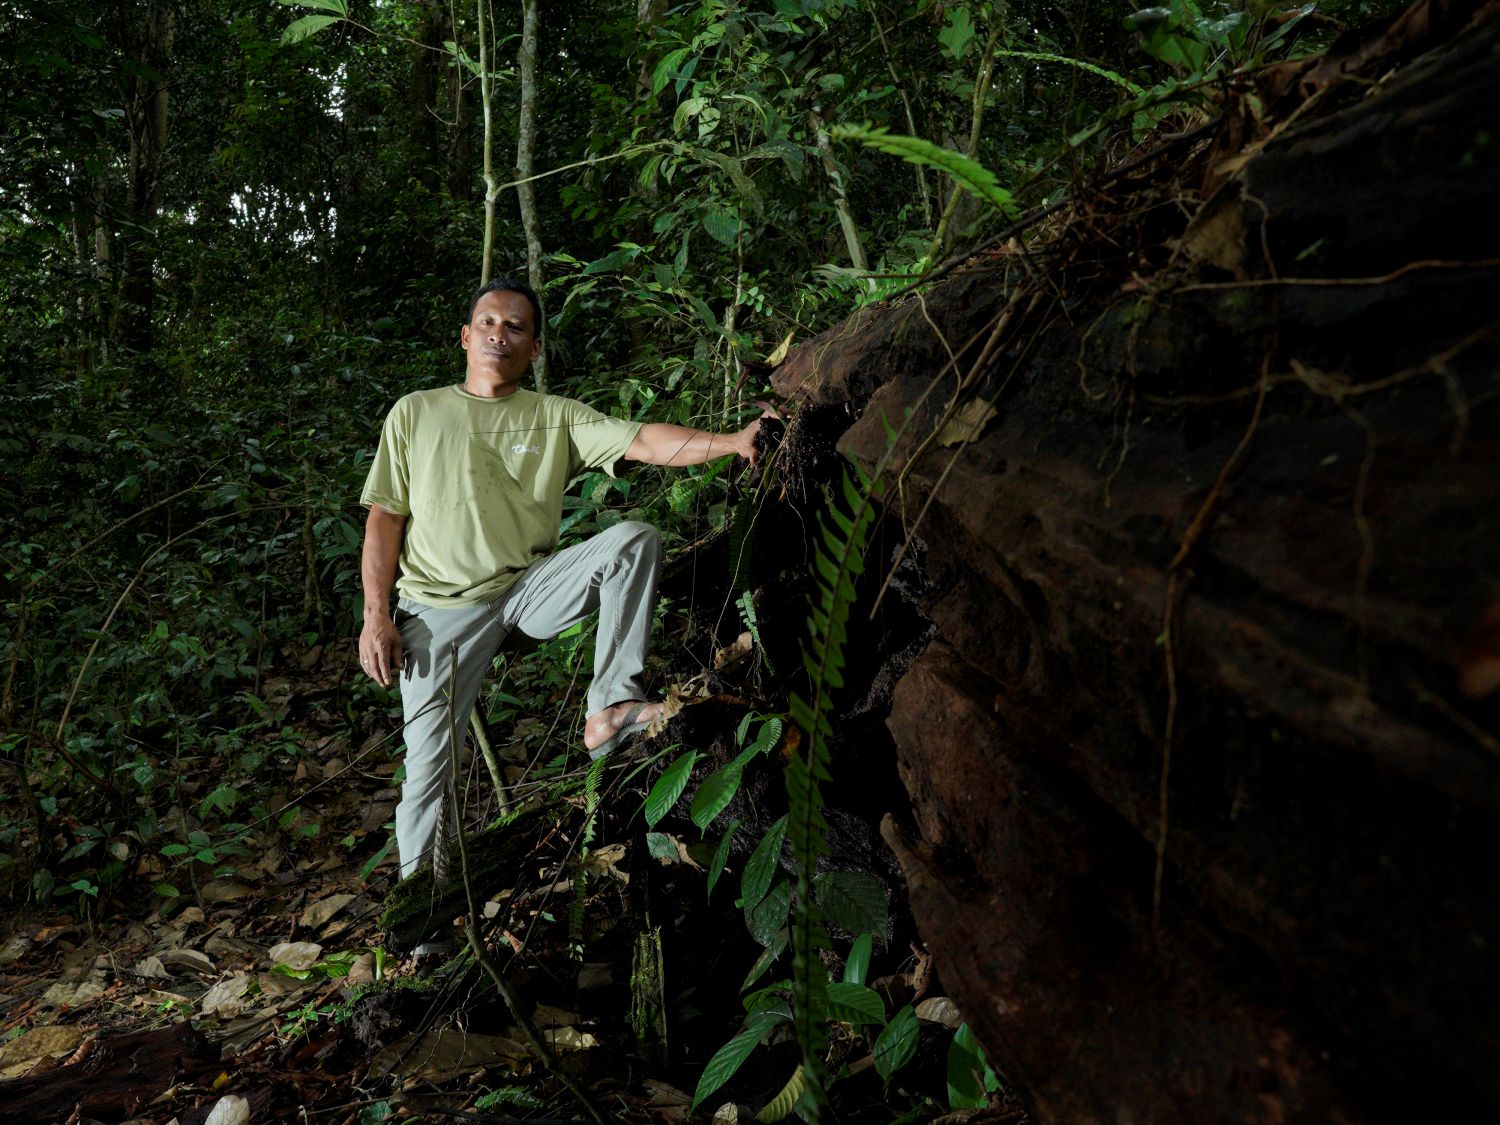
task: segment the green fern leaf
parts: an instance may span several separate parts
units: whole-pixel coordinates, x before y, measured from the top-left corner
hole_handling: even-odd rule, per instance
[[[868,126],[838,125],[829,132],[834,139],[856,141],[903,159],[909,163],[934,167],[948,175],[955,184],[993,206],[1008,218],[1015,219],[1019,214],[1011,193],[999,185],[993,173],[969,157],[920,138],[890,133],[885,129]]]

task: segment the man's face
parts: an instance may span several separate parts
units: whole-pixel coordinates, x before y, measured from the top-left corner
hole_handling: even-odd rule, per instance
[[[508,394],[518,386],[529,365],[540,353],[541,341],[536,335],[531,305],[524,295],[511,291],[493,291],[485,294],[474,308],[472,321],[461,328],[461,344],[467,354],[467,369],[472,382],[484,385],[502,394]]]

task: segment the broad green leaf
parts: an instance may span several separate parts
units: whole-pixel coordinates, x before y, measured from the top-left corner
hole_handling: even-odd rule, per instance
[[[968,1025],[964,1023],[957,1030],[950,1044],[946,1066],[947,1089],[950,1108],[955,1110],[981,1108],[987,1104],[988,1092],[998,1087],[998,1083]]]
[[[758,904],[767,892],[780,864],[780,855],[788,824],[787,817],[783,816],[773,823],[747,861],[742,875],[741,888],[741,897],[748,908]]]
[[[693,822],[701,831],[706,831],[707,827],[728,805],[740,787],[742,772],[742,765],[737,760],[727,764],[714,772],[699,785],[692,801],[690,815]]]
[[[785,951],[789,942],[789,931],[783,928],[774,935],[771,941],[761,953],[741,984],[741,991],[749,989],[766,973]],[[790,987],[790,982],[786,982],[780,987]]]
[[[846,982],[829,982],[826,988],[827,1017],[858,1026],[866,1024],[884,1024],[886,1017],[885,1003],[880,995],[865,985]]]
[[[770,947],[773,943],[777,933],[787,925],[793,891],[790,880],[783,876],[774,881],[760,902],[745,909],[745,921],[751,935],[761,946]]]
[[[888,933],[889,919],[885,892],[880,883],[867,873],[850,871],[829,871],[819,874],[814,881],[814,893],[828,920],[850,934],[873,933],[884,939]]]
[[[673,131],[679,133],[683,130],[687,122],[702,111],[707,104],[705,99],[700,97],[694,97],[683,100],[678,106],[674,114],[673,123]]]
[[[740,229],[740,220],[730,212],[719,210],[709,210],[702,216],[702,225],[705,231],[717,241],[726,246],[734,246]]]
[[[873,1056],[875,1068],[882,1078],[888,1081],[892,1074],[910,1061],[916,1050],[919,1038],[919,1023],[912,1006],[908,1004],[898,1011],[878,1036],[873,1048]]]
[[[613,272],[638,257],[642,248],[636,243],[620,243],[617,248],[604,256],[589,263],[584,267],[583,274],[586,276],[603,273]]]
[[[333,13],[340,18],[347,18],[348,14],[347,5],[347,0],[277,0],[284,6],[300,7]]]
[[[716,849],[707,876],[706,897],[710,897],[726,863],[731,840],[741,823],[737,818],[730,823]]]
[[[715,1053],[705,1066],[695,1091],[692,1109],[696,1110],[699,1104],[732,1077],[765,1035],[782,1018],[778,1013],[758,1012],[750,1015],[740,1031]]]
[[[853,944],[846,962],[844,972],[844,980],[849,983],[864,984],[872,951],[872,934],[863,932]]]
[[[689,751],[681,756],[661,774],[647,796],[644,805],[645,816],[648,826],[654,827],[678,801],[686,787],[692,770],[699,756],[696,751]]]
[[[806,1078],[803,1066],[798,1065],[786,1084],[776,1097],[756,1114],[756,1121],[771,1123],[783,1120],[792,1112],[806,1088]]]
[[[954,5],[948,11],[944,26],[938,36],[939,43],[947,54],[955,59],[961,59],[966,54],[974,39],[975,31],[971,12],[968,5]]]
[[[790,174],[795,182],[800,182],[805,172],[806,158],[803,149],[792,141],[782,138],[772,138],[762,143],[746,153],[744,159],[748,160],[760,157],[777,157],[785,163]]]
[[[899,157],[910,163],[935,167],[949,176],[955,184],[990,204],[1007,217],[1014,219],[1019,214],[1010,192],[1000,186],[993,173],[967,156],[919,138],[889,133],[886,129],[867,126],[838,125],[829,132],[834,139],[858,141],[866,145]]]
[[[783,729],[783,723],[780,718],[770,717],[765,720],[760,729],[755,740],[748,749],[747,753],[758,754],[767,753],[779,743]]]
[[[653,96],[659,93],[680,66],[689,49],[685,46],[671,51],[659,61],[653,72],[651,86]]]
[[[340,21],[340,17],[331,15],[309,15],[296,20],[285,29],[281,38],[281,45],[291,45],[305,40],[329,25]]]
[[[646,837],[648,853],[652,858],[676,861],[681,858],[674,838],[667,833],[647,832]]]

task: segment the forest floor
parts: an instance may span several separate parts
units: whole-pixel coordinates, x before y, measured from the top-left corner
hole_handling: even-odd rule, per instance
[[[586,1119],[581,1106],[547,1069],[467,954],[425,974],[388,947],[379,917],[397,868],[387,841],[398,792],[392,738],[400,717],[391,707],[348,706],[347,670],[308,660],[265,689],[286,704],[280,736],[303,751],[266,761],[267,808],[286,811],[244,832],[245,854],[220,856],[178,897],[162,898],[149,889],[164,865],[155,855],[142,858],[126,891],[89,898],[74,913],[17,911],[0,922],[0,1104],[35,1121],[203,1122],[289,1120],[365,1123],[398,1118],[553,1121]],[[612,767],[615,814],[602,816],[587,856],[586,898],[574,904],[584,798],[578,791],[540,829],[505,886],[477,887],[491,948],[562,1066],[588,1089],[609,1121],[746,1121],[774,1098],[795,1066],[796,1044],[774,1034],[727,1085],[693,1111],[693,1090],[709,1056],[739,1028],[738,980],[757,953],[726,886],[709,908],[700,853],[668,834],[680,856],[641,855],[639,764],[650,754],[638,747]],[[890,1084],[881,1082],[872,1065],[873,1031],[833,1024],[834,1109],[844,1121],[1020,1121],[1020,1108],[996,1095],[989,1107],[948,1114],[944,1048],[960,1018],[952,1004],[934,991],[930,960],[919,945],[902,938],[906,948],[884,950],[892,971],[871,983],[891,1007],[920,1000],[921,1048]],[[631,1024],[633,912],[629,881],[646,863],[654,866],[655,916],[665,920],[668,1047],[648,1064],[634,1041]],[[232,763],[203,760],[185,791],[210,791]]]

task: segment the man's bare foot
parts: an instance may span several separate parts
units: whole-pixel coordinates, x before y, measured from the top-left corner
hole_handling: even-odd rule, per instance
[[[622,733],[643,729],[658,717],[666,705],[661,701],[647,702],[627,700],[613,705],[588,718],[585,725],[583,739],[586,749],[594,751],[607,744],[610,750]]]

